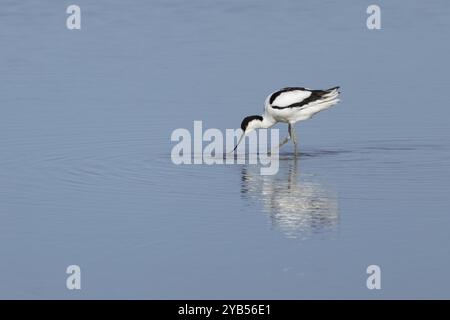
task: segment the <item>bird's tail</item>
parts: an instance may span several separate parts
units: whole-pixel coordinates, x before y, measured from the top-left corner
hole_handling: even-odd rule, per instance
[[[330,88],[326,90],[325,91],[325,95],[323,96],[335,95],[339,95],[340,93],[339,88],[341,87],[337,86],[335,87]]]
[[[335,86],[335,87],[330,88],[324,91],[330,92],[333,91],[337,91],[340,87],[339,86]]]
[[[339,90],[340,87],[338,86],[322,91],[321,97],[318,101],[318,103],[331,102],[336,102],[336,104],[339,100],[338,98],[340,93]]]
[[[335,87],[321,91],[320,94],[321,95],[320,99],[316,100],[314,104],[314,108],[318,111],[324,110],[329,108],[329,107],[333,106],[339,102],[339,94],[340,94],[338,85]]]

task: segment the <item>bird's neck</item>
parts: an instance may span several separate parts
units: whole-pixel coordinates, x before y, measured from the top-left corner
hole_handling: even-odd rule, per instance
[[[276,120],[272,117],[266,114],[263,115],[263,120],[261,122],[261,128],[269,128],[273,126],[276,122]]]

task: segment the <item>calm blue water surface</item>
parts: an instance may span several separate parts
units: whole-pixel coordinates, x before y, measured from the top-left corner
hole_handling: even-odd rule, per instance
[[[372,1],[214,1],[76,1],[82,11],[82,30],[66,30],[66,9],[71,1],[1,1],[0,12],[0,298],[87,298],[193,299],[404,298],[450,298],[450,226],[449,55],[450,8],[447,1],[377,1],[382,11],[382,30],[366,29],[366,8]],[[341,85],[342,103],[297,126],[302,155],[294,158],[291,145],[284,147],[277,176],[260,176],[258,165],[174,165],[170,159],[172,130],[181,127],[193,131],[193,120],[202,120],[205,128],[238,128],[243,116],[261,113],[266,94],[285,86],[329,87]],[[66,290],[66,266],[75,264],[82,268],[82,291]],[[382,269],[382,290],[366,289],[366,268],[375,263]]]

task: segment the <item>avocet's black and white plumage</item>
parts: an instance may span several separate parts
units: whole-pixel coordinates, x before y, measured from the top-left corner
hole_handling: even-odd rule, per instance
[[[295,132],[294,124],[299,121],[307,120],[319,112],[327,109],[339,102],[339,86],[324,90],[316,90],[300,87],[287,87],[270,94],[265,101],[265,110],[262,116],[256,115],[245,117],[241,124],[241,128],[244,132],[235,148],[241,141],[245,135],[258,128],[269,128],[279,122],[288,123],[289,136],[282,141],[279,146],[280,147],[292,139],[296,148],[297,146],[297,140]]]

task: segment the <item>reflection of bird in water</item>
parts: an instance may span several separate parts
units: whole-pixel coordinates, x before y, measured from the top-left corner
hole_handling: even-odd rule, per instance
[[[305,238],[312,234],[320,233],[332,230],[338,225],[339,220],[338,207],[338,203],[336,195],[325,189],[318,182],[303,180],[299,180],[297,160],[295,156],[294,159],[280,162],[280,172],[275,176],[264,176],[260,175],[258,170],[252,171],[250,166],[244,166],[241,173],[242,175],[241,192],[242,196],[250,200],[254,199],[262,201],[264,208],[270,215],[273,225],[284,233],[288,237],[294,238],[298,237]]]

